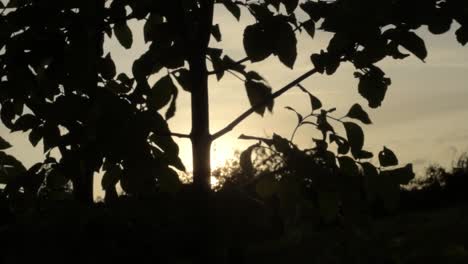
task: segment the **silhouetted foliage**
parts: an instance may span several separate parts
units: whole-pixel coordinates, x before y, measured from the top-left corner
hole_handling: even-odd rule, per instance
[[[396,167],[399,162],[393,151],[386,147],[378,153],[379,167],[368,162],[374,155],[364,149],[365,138],[361,123],[368,125],[373,122],[360,104],[353,105],[344,118],[333,117],[334,109],[323,109],[322,102],[300,83],[314,74],[333,75],[345,62],[353,65],[359,83],[356,91],[368,101],[369,108],[381,106],[392,81],[377,64],[385,58],[404,59],[412,54],[423,62],[428,55],[425,43],[416,30],[425,25],[433,35],[445,33],[457,22],[456,39],[465,46],[468,38],[468,3],[452,0],[407,1],[403,0],[321,1],[276,0],[256,1],[230,0],[194,0],[154,1],[144,0],[78,1],[12,0],[0,3],[0,119],[11,132],[27,132],[32,146],[43,143],[45,160],[27,169],[15,158],[3,151],[12,146],[0,137],[0,184],[7,184],[0,192],[0,235],[6,253],[1,256],[5,263],[39,261],[45,248],[60,246],[45,258],[52,262],[73,256],[75,262],[156,260],[165,263],[175,263],[180,261],[242,263],[259,259],[268,263],[283,260],[278,253],[300,259],[334,263],[361,263],[392,262],[409,263],[413,260],[386,254],[393,249],[388,243],[377,244],[378,235],[368,230],[373,215],[394,213],[399,204],[401,185],[409,182],[414,176],[411,165]],[[299,121],[290,140],[275,134],[271,138],[241,137],[259,141],[240,154],[238,168],[229,172],[218,192],[210,192],[210,148],[212,142],[226,134],[253,113],[261,115],[273,111],[276,98],[294,87],[301,89],[310,100],[311,113],[300,113],[290,107]],[[218,132],[211,134],[209,126],[208,77],[214,75],[220,82],[225,75],[234,73],[243,81],[250,108]],[[248,70],[245,64],[259,62],[273,56],[287,68],[293,69],[298,56],[296,35],[303,30],[312,38],[324,31],[332,36],[326,48],[310,55],[311,69],[280,89],[274,89],[260,73]],[[223,25],[213,25],[214,6],[223,6],[238,20],[247,13],[255,20],[244,29],[243,42],[246,58],[232,58],[224,50],[210,46],[212,36],[217,42],[223,39]],[[132,48],[135,36],[129,21],[142,21],[144,25],[141,29],[148,49],[132,63],[131,73],[118,72],[115,63],[118,54],[104,53],[105,34],[126,49]],[[177,114],[177,99],[181,90],[191,94],[192,132],[185,134],[173,133],[166,123]],[[193,186],[181,184],[176,170],[185,171],[174,136],[191,139],[193,147]],[[315,148],[301,149],[293,143],[295,132],[304,125],[314,126],[323,137],[314,139]],[[103,204],[93,204],[93,176],[101,170],[104,174],[101,184],[106,193]],[[454,190],[466,182],[455,177],[446,181],[445,188]],[[323,249],[311,258],[308,245]],[[119,182],[125,194],[118,197],[116,186]],[[453,175],[466,174],[466,162],[462,169]],[[318,227],[327,227],[327,233],[319,233]],[[150,77],[160,77],[150,84]]]

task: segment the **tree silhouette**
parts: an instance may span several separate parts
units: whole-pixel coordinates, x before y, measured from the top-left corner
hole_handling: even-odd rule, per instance
[[[312,108],[319,109],[319,100],[305,90],[300,83],[315,74],[333,75],[342,63],[350,63],[356,68],[355,77],[359,79],[358,92],[368,100],[370,107],[375,108],[381,105],[391,81],[376,64],[385,58],[403,59],[409,56],[400,49],[403,48],[423,61],[428,56],[424,42],[414,31],[425,24],[434,35],[447,32],[455,20],[460,26],[456,32],[456,39],[464,46],[468,41],[467,4],[462,1],[450,0],[406,1],[402,0],[322,1],[275,0],[257,1],[226,0],[172,1],[127,0],[99,1],[69,1],[11,0],[2,8],[0,45],[4,50],[0,56],[0,97],[2,122],[12,131],[30,131],[29,138],[34,146],[42,139],[46,154],[57,147],[62,157],[52,168],[73,182],[73,189],[77,199],[87,203],[92,202],[93,174],[103,166],[105,172],[103,186],[110,199],[116,195],[115,185],[119,180],[126,193],[137,195],[148,195],[159,189],[166,191],[176,191],[179,184],[176,172],[171,168],[185,169],[178,156],[178,148],[171,136],[188,138],[192,141],[194,184],[198,190],[210,190],[210,147],[213,141],[223,136],[252,114],[263,115],[266,110],[272,111],[275,99],[294,87],[300,87],[310,95]],[[256,63],[274,55],[287,67],[293,69],[297,56],[297,32],[304,30],[313,38],[318,31],[330,32],[332,37],[326,49],[311,55],[311,69],[275,92],[259,73],[246,70],[245,63]],[[236,72],[244,77],[246,90],[251,107],[219,131],[212,134],[209,127],[208,77],[214,74],[220,81],[226,72]],[[242,13],[252,15],[256,22],[245,28],[243,43],[247,58],[232,59],[221,50],[209,46],[211,38],[221,39],[222,35],[219,25],[213,25],[214,7],[223,5],[238,21]],[[151,43],[148,50],[133,63],[131,78],[123,73],[117,74],[113,58],[103,52],[104,34],[115,37],[123,47],[129,49],[133,42],[133,34],[127,23],[132,19],[145,20],[144,37],[146,42]],[[169,131],[166,121],[175,115],[178,86],[191,93],[192,129],[188,135]],[[344,122],[347,138],[336,136],[333,140],[344,149],[347,143],[355,159],[367,157],[368,153],[362,150],[363,140],[362,129],[356,123]],[[326,136],[332,129],[328,122],[330,111],[323,110],[318,116],[317,126]],[[364,123],[370,123],[368,116],[359,105],[354,105],[347,117],[358,119]],[[149,85],[148,78],[157,73],[164,75],[153,85]],[[164,118],[158,113],[165,105],[169,107]],[[309,16],[305,21],[301,21],[300,9]],[[384,161],[393,164],[392,157]]]

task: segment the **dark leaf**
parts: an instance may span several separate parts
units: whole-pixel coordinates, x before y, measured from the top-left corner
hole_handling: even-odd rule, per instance
[[[302,25],[306,31],[310,36],[312,38],[314,38],[316,29],[314,20],[310,19],[308,20],[302,24]]]
[[[240,158],[239,160],[240,164],[240,168],[241,168],[243,173],[248,176],[253,176],[254,172],[254,168],[252,162],[251,155],[252,157],[252,151],[260,145],[258,144],[256,144],[249,147],[240,154]]]
[[[337,135],[332,133],[329,137],[330,137],[330,142],[335,142],[338,146],[338,150],[337,148],[338,154],[344,155],[348,153],[350,149],[350,147],[347,140]]]
[[[106,84],[106,88],[113,92],[118,94],[121,93],[128,93],[131,89],[131,87],[127,86],[126,87],[123,83],[119,83],[113,80],[108,80]]]
[[[282,0],[282,2],[285,6],[288,13],[293,13],[298,6],[299,2],[299,0]]]
[[[369,159],[373,158],[374,154],[368,151],[362,150],[356,153],[353,153],[354,157],[357,159]]]
[[[362,128],[358,125],[352,122],[344,122],[343,124],[345,129],[348,141],[350,146],[353,153],[358,153],[362,150],[364,143],[364,134]]]
[[[263,116],[266,108],[267,108],[271,111],[273,107],[274,101],[270,99],[272,94],[272,90],[268,83],[255,72],[249,72],[247,75],[247,79],[245,85],[247,93],[251,106],[256,106],[255,112]],[[261,79],[256,78],[260,77]]]
[[[296,113],[298,120],[298,124],[300,124],[303,120],[303,116],[294,109],[292,107],[286,106],[288,107],[284,107],[287,109],[294,112],[295,113]]]
[[[382,151],[380,151],[378,157],[379,157],[379,161],[381,165],[381,166],[386,167],[390,166],[394,166],[398,165],[398,160],[396,156],[393,151],[385,147],[384,147]]]
[[[148,106],[152,109],[159,110],[165,106],[169,103],[174,92],[174,90],[177,90],[172,80],[169,75],[167,75],[158,80],[151,89],[150,93],[148,97]]]
[[[275,53],[279,58],[282,63],[286,66],[292,69],[294,65],[297,58],[297,40],[293,29],[290,24],[283,20],[279,20],[278,23],[271,24],[274,28],[266,29],[272,32],[275,32],[276,42]]]
[[[36,147],[39,142],[42,138],[43,136],[42,127],[37,127],[32,129],[29,135],[29,140],[31,144],[35,147]]]
[[[13,126],[12,131],[22,131],[24,132],[31,129],[35,128],[39,123],[37,117],[31,114],[25,114],[16,120]]]
[[[3,123],[6,127],[11,128],[13,124],[12,125],[12,121],[15,117],[15,111],[13,103],[10,101],[5,101],[7,102],[3,102],[2,105],[0,115],[1,119]]]
[[[108,53],[105,58],[101,59],[100,66],[100,72],[103,78],[107,80],[110,80],[114,78],[116,74],[116,68],[114,62],[111,57],[111,55],[112,54]]]
[[[2,150],[7,149],[12,147],[10,143],[5,140],[1,137],[0,138],[0,150]]]
[[[257,62],[261,61],[265,59],[271,55],[273,51],[273,44],[268,33],[262,24],[258,23],[246,27],[244,32],[243,43],[245,51],[247,55],[252,62]],[[285,49],[284,53],[286,54],[287,52]]]
[[[222,41],[222,37],[220,29],[219,24],[215,24],[217,25],[213,25],[212,28],[211,33],[216,40],[217,41],[219,42]]]
[[[272,141],[273,139],[273,145],[278,152],[285,154],[289,153],[291,149],[290,142],[290,141],[276,134],[273,134]]]
[[[114,25],[114,33],[116,37],[119,42],[124,48],[129,49],[132,47],[133,41],[133,37],[131,29],[129,27],[126,22],[119,22]]]
[[[192,83],[191,78],[190,71],[186,69],[181,69],[176,72],[175,75],[177,82],[179,83],[183,90],[188,91],[186,92],[191,92],[192,88]]]
[[[464,46],[468,43],[468,26],[462,26],[455,32],[456,34],[457,41]]]
[[[369,107],[376,108],[380,106],[385,97],[388,87],[391,83],[391,80],[389,78],[385,78],[381,70],[375,67],[376,68],[370,68],[371,70],[363,75],[359,76],[360,80],[358,87],[358,90],[361,95],[368,100]]]
[[[350,118],[356,119],[359,120],[365,124],[370,124],[372,123],[368,115],[359,104],[354,104],[350,109],[346,116]]]
[[[415,55],[417,57],[423,61],[424,61],[427,56],[427,51],[426,46],[423,39],[422,39],[417,35],[413,32],[405,32],[400,35],[399,42],[399,44]]]
[[[159,25],[163,23],[163,17],[157,14],[152,13],[149,17],[144,26],[144,37],[145,43],[146,43],[155,39],[154,38],[158,37],[157,34],[157,28]]]
[[[48,152],[51,149],[57,146],[60,140],[60,131],[58,126],[50,124],[47,124],[44,128],[43,133],[44,153]]]
[[[172,92],[172,97],[171,102],[167,111],[165,115],[166,120],[168,120],[175,116],[176,110],[176,101],[178,97],[178,91],[176,87],[174,85]]]
[[[160,191],[167,193],[174,194],[178,192],[182,186],[182,184],[177,173],[173,170],[169,168],[164,168],[160,173],[158,178]]]
[[[223,3],[229,12],[238,20],[240,19],[241,13],[240,7],[235,3],[231,0],[222,0],[223,2]]]

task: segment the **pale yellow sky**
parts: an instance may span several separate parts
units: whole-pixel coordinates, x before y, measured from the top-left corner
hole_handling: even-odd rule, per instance
[[[428,35],[423,28],[422,33],[428,47],[429,55],[425,64],[413,57],[402,61],[387,60],[379,64],[392,80],[392,84],[380,109],[369,109],[365,100],[357,92],[357,81],[353,77],[353,68],[348,65],[342,66],[334,76],[313,76],[302,84],[323,101],[324,107],[337,107],[336,116],[343,116],[352,104],[359,103],[367,110],[374,124],[364,127],[366,139],[365,148],[376,153],[384,145],[395,151],[403,164],[413,162],[419,171],[430,163],[437,163],[447,166],[461,153],[468,150],[468,63],[468,49],[457,44],[453,31],[444,35],[436,36]],[[219,165],[236,150],[241,150],[252,143],[236,140],[241,133],[259,136],[271,136],[274,132],[288,138],[294,127],[297,118],[283,107],[292,106],[302,112],[309,111],[308,98],[304,98],[303,93],[293,89],[285,94],[276,101],[273,115],[267,114],[262,119],[259,115],[252,116],[226,136],[215,142],[213,160],[215,166]],[[220,84],[213,77],[210,81],[210,101],[211,133],[216,132],[249,107],[247,96],[242,82],[227,74]],[[247,68],[263,74],[275,91],[312,67],[309,58],[310,54],[325,48],[329,36],[318,30],[316,39],[312,40],[304,33],[298,36],[299,56],[293,71],[281,65],[276,57],[271,57],[266,61],[252,65]],[[212,44],[224,48],[226,53],[237,59],[245,57],[242,44],[242,31],[244,27],[253,22],[244,9],[241,22],[237,22],[221,5],[216,7],[215,21],[220,24],[224,42]],[[127,52],[114,41],[106,41],[106,48],[117,62],[119,70],[131,73],[131,64],[136,56],[145,50],[141,30],[141,24],[133,23],[132,27],[137,31],[133,48]],[[27,134],[9,134],[4,127],[0,125],[0,135],[15,145],[9,152],[16,156],[29,166],[42,159],[42,146],[33,149],[27,140]],[[188,93],[182,92],[177,103],[177,115],[168,123],[174,132],[188,133],[190,129],[190,99]],[[302,147],[310,146],[315,132],[312,128],[300,130],[295,141]],[[191,152],[189,140],[178,140],[181,148],[181,156],[188,168],[191,168]],[[454,30],[459,26],[454,24]]]

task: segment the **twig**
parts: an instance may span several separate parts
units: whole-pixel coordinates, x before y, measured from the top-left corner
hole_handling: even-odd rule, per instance
[[[309,77],[318,72],[317,69],[312,69],[307,72],[298,78],[277,91],[267,98],[260,103],[257,104],[248,109],[224,128],[219,131],[212,136],[212,140],[216,140],[218,138],[231,131],[240,123],[245,119],[255,112],[255,109],[266,105],[272,100],[278,97],[287,91],[296,86]]]

